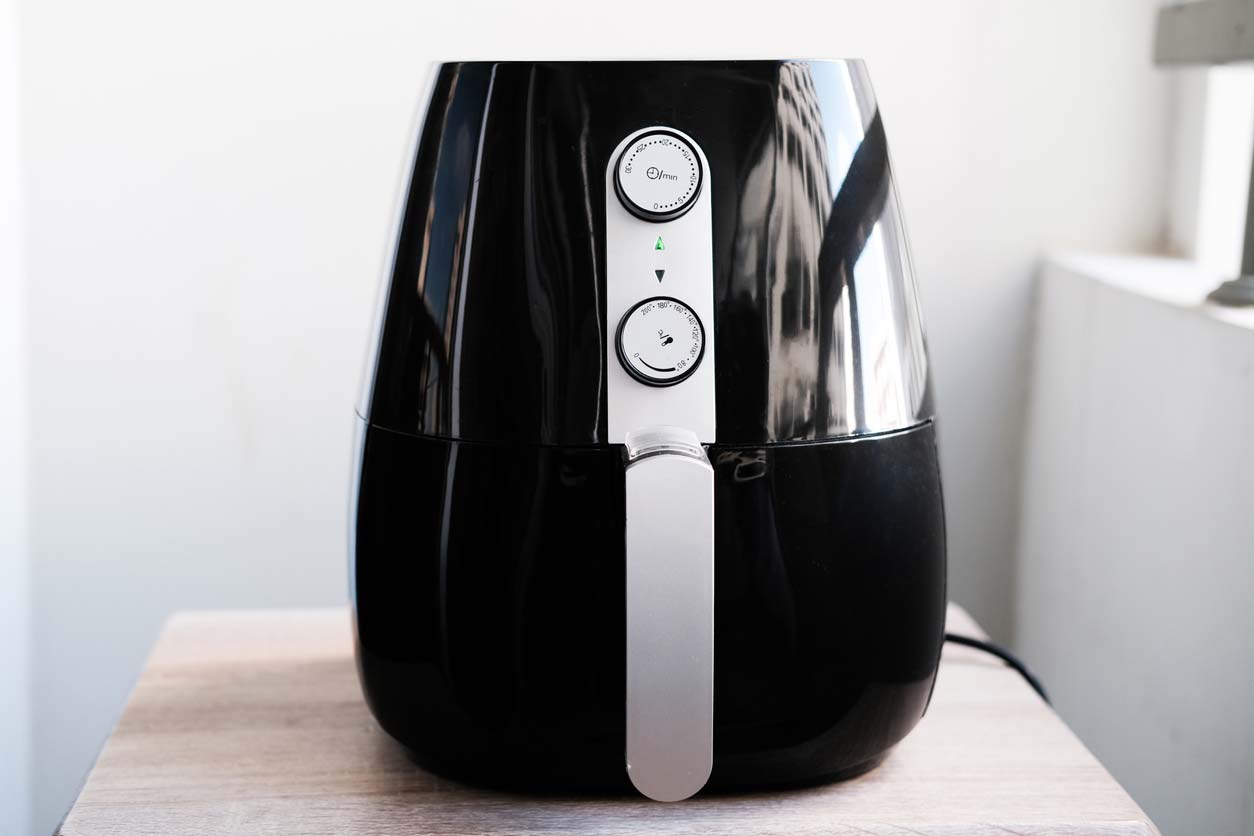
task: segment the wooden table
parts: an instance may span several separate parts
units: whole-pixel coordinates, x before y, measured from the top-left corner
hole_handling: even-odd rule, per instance
[[[814,834],[936,834],[974,836],[989,834],[1157,834],[1147,817],[1050,709],[1011,670],[977,651],[947,646],[931,709],[918,727],[876,770],[848,782],[797,791],[694,798],[677,804],[660,804],[633,797],[573,798],[504,794],[472,788],[423,772],[377,727],[362,701],[352,659],[348,615],[344,610],[193,613],[176,615],[166,626],[117,727],[60,829],[62,836],[180,836],[184,834],[333,834],[337,836],[400,834],[684,833],[807,836]],[[949,630],[978,634],[979,629],[964,612],[951,606]]]

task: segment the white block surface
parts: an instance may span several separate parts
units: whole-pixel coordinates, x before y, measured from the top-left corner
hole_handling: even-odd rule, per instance
[[[1254,494],[1254,311],[1221,313],[1198,302],[1218,280],[1182,262],[1159,259],[1070,258],[1050,260],[1042,274],[1028,427],[1018,585],[1017,644],[1051,690],[1059,712],[1166,833],[1220,836],[1254,833]]]

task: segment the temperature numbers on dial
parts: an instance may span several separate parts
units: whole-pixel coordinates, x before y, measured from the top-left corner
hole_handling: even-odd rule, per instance
[[[642,383],[657,386],[674,385],[689,376],[699,365],[703,356],[705,335],[703,325],[694,311],[682,302],[670,297],[654,297],[638,303],[623,316],[618,330],[617,345],[619,359],[627,373]]]

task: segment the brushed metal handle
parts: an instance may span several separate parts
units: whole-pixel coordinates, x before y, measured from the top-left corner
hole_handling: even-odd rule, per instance
[[[645,796],[660,801],[679,801],[699,792],[709,778],[713,757],[713,671],[714,589],[713,470],[695,433],[677,427],[653,427],[627,434],[626,501],[626,608],[627,624],[626,763],[631,782]]]

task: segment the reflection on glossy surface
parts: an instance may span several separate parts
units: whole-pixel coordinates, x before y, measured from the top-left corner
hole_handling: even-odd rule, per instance
[[[667,124],[693,135],[709,157],[714,227],[716,392],[719,442],[741,444],[828,438],[910,427],[931,416],[927,366],[914,283],[882,125],[863,66],[857,61],[446,64],[439,74],[417,154],[385,312],[369,420],[393,430],[471,440],[556,444],[604,444],[604,283],[604,171],[616,142],[642,125]]]
[[[776,122],[746,177],[735,238],[737,263],[762,263],[761,270],[736,270],[724,308],[743,308],[729,315],[765,324],[769,364],[764,371],[768,408],[761,428],[744,427],[770,440],[806,439],[877,431],[911,425],[924,413],[927,368],[913,278],[892,183],[883,128],[863,66],[857,63],[785,63],[778,74]]]

